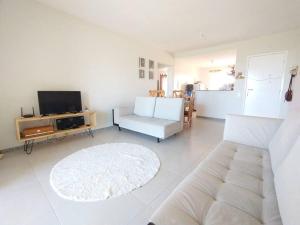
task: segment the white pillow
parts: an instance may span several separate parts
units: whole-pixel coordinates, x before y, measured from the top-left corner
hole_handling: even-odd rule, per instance
[[[300,213],[299,209],[300,205],[300,138],[299,136],[294,145],[290,151],[277,170],[274,179],[278,203],[282,221],[284,225],[293,225],[300,224]]]
[[[153,117],[155,105],[155,97],[136,97],[135,101],[134,114],[140,116],[149,117]]]
[[[300,111],[292,111],[288,116],[283,122],[277,132],[276,132],[269,145],[269,150],[270,154],[273,173],[276,173],[276,171],[288,153],[298,137],[300,133]]]
[[[184,99],[182,98],[157,98],[156,101],[154,116],[156,118],[172,120],[177,121],[182,121],[183,119],[183,115]]]

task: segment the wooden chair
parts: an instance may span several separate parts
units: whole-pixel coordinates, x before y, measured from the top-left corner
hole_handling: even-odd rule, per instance
[[[155,90],[149,90],[149,96],[154,97],[158,96],[157,95],[157,91]]]
[[[173,93],[173,97],[178,98],[183,98],[184,96],[184,91],[182,90],[174,90]]]
[[[184,115],[184,124],[188,126],[189,127],[193,126],[192,125],[192,117],[194,109],[194,98],[192,97],[185,97]]]
[[[164,90],[161,90],[157,91],[157,97],[165,97],[165,91]]]
[[[165,95],[165,91],[163,90],[149,90],[149,96],[154,97],[164,97]]]

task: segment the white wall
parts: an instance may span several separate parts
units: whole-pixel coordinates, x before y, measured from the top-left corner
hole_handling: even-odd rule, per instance
[[[125,38],[66,14],[30,0],[1,0],[0,5],[0,109],[0,150],[19,145],[16,141],[14,120],[20,113],[20,106],[29,112],[32,106],[38,109],[37,90],[81,90],[83,97],[83,104],[89,106],[90,109],[97,111],[98,121],[98,128],[112,125],[111,109],[118,104],[125,104],[133,101],[136,95],[147,95],[149,89],[156,88],[156,76],[154,80],[144,79],[138,79],[138,57],[142,56],[168,65],[173,65],[173,57],[168,54],[153,47]]]
[[[299,67],[298,75],[295,78],[293,84],[293,90],[294,94],[293,101],[288,104],[288,111],[293,110],[295,109],[300,110],[300,38],[299,40],[300,36],[299,34],[298,41],[296,48],[296,54],[295,65],[296,63]],[[287,83],[286,86],[287,88]]]
[[[175,54],[175,69],[174,80],[178,79],[183,79],[183,74],[187,74],[188,78],[186,79],[193,79],[194,75],[190,72],[193,68],[184,69],[180,62],[197,57],[201,57],[203,55],[211,54],[215,52],[225,51],[229,49],[236,49],[237,56],[236,57],[236,70],[242,72],[247,76],[247,60],[248,56],[260,54],[269,52],[288,51],[287,65],[285,74],[284,93],[287,88],[289,80],[289,68],[295,65],[300,65],[300,29],[291,31],[262,37],[249,40],[222,45],[209,48],[185,52]],[[284,117],[291,108],[300,107],[300,75],[297,76],[294,87],[295,93],[294,101],[290,103],[282,101],[281,110],[281,116]],[[245,96],[245,80],[237,80],[235,87],[235,96],[239,98],[239,101],[234,101],[232,108],[237,109],[239,113],[243,113],[244,100]]]
[[[198,53],[193,51],[184,52],[179,54],[175,54],[175,75],[174,81],[177,89],[181,87],[183,83],[184,84],[188,83],[192,83],[196,81],[200,81],[208,87],[209,79],[209,71],[213,69],[225,68],[229,69],[228,66],[236,64],[236,49],[220,49],[211,51],[207,51],[206,52],[204,48],[203,52]]]

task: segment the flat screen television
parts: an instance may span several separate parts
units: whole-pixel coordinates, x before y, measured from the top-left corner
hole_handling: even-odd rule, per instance
[[[69,113],[74,113],[81,112],[82,110],[81,95],[80,91],[38,91],[38,97],[40,113],[42,115],[58,114]]]

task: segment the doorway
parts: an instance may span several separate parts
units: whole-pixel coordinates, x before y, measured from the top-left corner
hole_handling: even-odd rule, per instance
[[[287,52],[278,52],[276,53],[272,53],[260,55],[252,56],[248,57],[248,71],[246,81],[246,93],[244,109],[244,114],[247,115],[255,116],[272,117],[279,118],[280,116],[282,97],[282,89],[287,56]]]
[[[172,86],[172,75],[173,67],[169,65],[158,63],[158,85],[157,89],[159,90],[163,90],[164,91],[166,96],[169,96],[171,92],[173,87]]]

